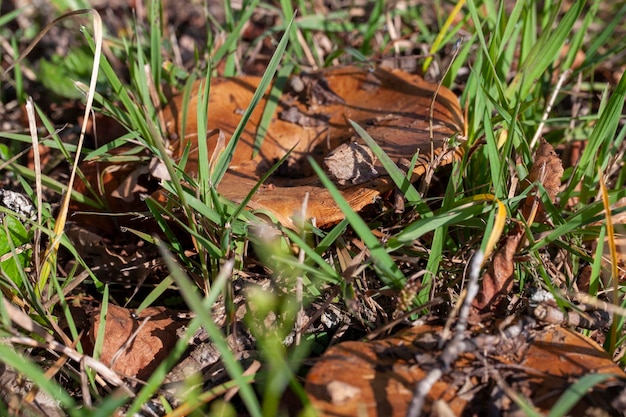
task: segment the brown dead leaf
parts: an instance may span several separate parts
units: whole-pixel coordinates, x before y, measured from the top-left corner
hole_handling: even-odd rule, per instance
[[[562,162],[560,158],[549,143],[542,137],[534,159],[533,164],[529,173],[528,180],[531,184],[538,182],[542,184],[552,202],[554,202],[561,186],[561,179],[564,173]],[[543,219],[543,215],[544,211],[541,204],[541,200],[535,192],[530,194],[526,199],[522,209],[523,217],[532,223],[533,218]],[[536,209],[536,215],[532,214]]]
[[[524,236],[524,230],[520,227],[515,227],[509,233],[505,239],[500,243],[500,247],[494,255],[492,261],[484,275],[481,282],[481,288],[472,305],[475,314],[480,314],[495,310],[511,291],[513,287],[513,274],[515,266],[513,259],[518,247]]]
[[[150,307],[143,310],[137,317],[133,317],[131,310],[113,305],[109,305],[107,310],[104,341],[100,359],[113,370],[125,376],[147,379],[169,352],[177,340],[176,331],[183,323],[175,321],[173,312],[165,307]],[[91,342],[96,341],[100,317],[98,313],[95,317],[90,333]],[[144,325],[145,318],[150,318]]]
[[[516,394],[522,393],[542,412],[549,411],[564,390],[581,377],[590,373],[613,373],[624,380],[626,375],[595,342],[562,327],[547,327],[542,329],[520,328],[514,335],[500,336],[497,331],[468,337],[466,347],[474,346],[463,353],[433,386],[427,396],[422,415],[432,415],[436,402],[443,401],[454,415],[486,415],[488,410],[498,407],[502,412],[515,410],[514,402],[500,400],[507,395],[498,382],[505,381]],[[439,366],[437,341],[444,329],[437,325],[422,325],[407,330],[387,339],[370,342],[345,342],[330,348],[314,366],[308,374],[305,388],[314,408],[320,416],[357,416],[383,417],[405,416],[417,383],[432,369]],[[571,415],[581,417],[591,404],[611,410],[608,386],[598,386],[578,403]]]

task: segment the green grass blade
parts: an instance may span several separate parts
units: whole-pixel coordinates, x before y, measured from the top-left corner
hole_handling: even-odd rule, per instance
[[[127,413],[129,415],[135,415],[141,408],[157,391],[160,388],[167,373],[179,360],[185,351],[189,346],[189,340],[194,334],[204,323],[206,316],[221,294],[224,286],[231,277],[231,272],[228,264],[224,264],[217,277],[212,283],[211,292],[204,300],[202,309],[205,313],[197,316],[186,326],[187,330],[184,336],[180,338],[168,357],[157,367],[141,390],[136,396]],[[190,284],[185,288],[190,288],[192,293],[195,289],[187,277],[183,278]],[[171,256],[172,255],[168,255],[171,262],[175,264]],[[174,279],[171,275],[168,279]]]
[[[391,159],[378,144],[363,128],[353,121],[349,120],[350,123],[360,137],[365,141],[367,145],[382,164],[394,183],[404,195],[411,203],[417,203],[420,208],[425,208],[425,212],[429,214],[430,210],[428,207],[422,200],[420,195],[413,185],[408,179],[406,175]]]
[[[287,26],[286,31],[278,45],[259,84],[259,85],[252,98],[250,103],[227,145],[218,159],[212,175],[211,182],[212,186],[217,186],[225,174],[231,161],[236,146],[246,125],[252,114],[271,82],[278,67],[280,61],[286,48],[293,20],[291,20]]]
[[[268,127],[274,115],[275,111],[278,106],[283,90],[291,73],[293,72],[294,66],[293,64],[287,64],[278,70],[276,80],[272,87],[267,100],[257,129],[253,147],[253,158],[257,156],[259,152],[264,139],[267,133]]]
[[[587,393],[593,387],[603,382],[616,377],[614,374],[601,374],[591,373],[582,376],[574,384],[570,385],[567,389],[561,396],[548,415],[548,417],[559,417],[567,415],[570,411]]]
[[[221,360],[229,374],[234,380],[239,388],[241,397],[247,408],[248,412],[254,417],[262,417],[261,408],[252,387],[248,384],[243,375],[244,371],[240,363],[235,357],[223,334],[217,326],[211,314],[211,310],[207,307],[198,294],[196,285],[193,282],[175,261],[172,255],[166,251],[163,245],[159,245],[162,255],[170,271],[173,278],[179,286],[181,294],[192,311],[197,314],[209,336],[220,353]]]
[[[571,35],[574,24],[577,20],[585,5],[585,0],[577,0],[569,9],[565,14],[555,29],[551,30],[553,19],[555,19],[559,11],[555,11],[553,18],[548,21],[548,25],[544,27],[544,31],[527,56],[514,79],[506,90],[506,96],[510,99],[517,95],[520,97],[527,97],[538,79],[542,77],[549,65],[553,63],[559,56],[562,48],[567,38]]]
[[[334,184],[315,161],[309,157],[309,161],[324,186],[329,192],[339,207],[354,230],[368,248],[372,257],[374,267],[377,271],[383,283],[393,288],[399,289],[403,287],[406,279],[394,261],[380,242],[372,233],[370,229],[365,222],[351,207]]]
[[[620,121],[626,98],[626,74],[623,74],[615,90],[603,110],[589,139],[578,164],[573,174],[564,196],[570,196],[588,171],[594,171],[593,166],[596,156],[599,150],[608,143],[612,143]]]

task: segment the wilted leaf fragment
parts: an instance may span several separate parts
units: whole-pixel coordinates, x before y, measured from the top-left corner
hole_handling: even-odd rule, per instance
[[[527,180],[532,183],[541,183],[546,192],[549,197],[550,201],[554,203],[561,185],[561,179],[564,172],[561,159],[550,144],[546,140],[542,138],[538,148]],[[538,213],[542,213],[542,211],[539,197],[535,193],[528,196],[523,207],[523,214],[525,219],[530,220],[531,214],[533,207],[537,207]]]
[[[516,227],[509,232],[507,237],[500,242],[500,246],[494,255],[491,263],[482,278],[480,291],[472,304],[475,313],[483,313],[491,309],[495,309],[501,301],[503,301],[513,288],[514,256],[521,241],[524,236],[524,230],[520,227]]]
[[[106,316],[104,342],[100,358],[102,362],[109,366],[114,370],[125,376],[146,379],[166,356],[177,341],[176,330],[181,324],[173,319],[174,314],[165,307],[152,307],[144,309],[138,316],[133,315],[131,310],[113,305],[109,305]],[[97,315],[91,330],[92,343],[96,338],[101,316]],[[147,322],[143,323],[146,318],[150,318]]]

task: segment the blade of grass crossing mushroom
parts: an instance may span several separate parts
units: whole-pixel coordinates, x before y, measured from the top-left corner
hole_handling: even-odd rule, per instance
[[[406,278],[395,263],[393,259],[387,252],[380,242],[372,233],[370,229],[363,219],[354,211],[338,189],[321,168],[310,156],[308,160],[324,186],[329,192],[339,207],[354,230],[364,243],[370,252],[374,267],[378,272],[380,278],[384,284],[396,289],[402,288],[406,282]]]
[[[50,255],[46,257],[36,288],[37,294],[41,294],[45,287],[52,269],[56,267],[56,253],[59,247],[60,237],[64,231],[74,182],[87,127],[93,102],[98,75],[103,36],[102,29],[102,21],[99,13],[95,10],[88,9],[81,12],[86,13],[91,13],[93,17],[93,24],[95,44],[94,59],[88,93],[86,99],[84,115],[74,161],[68,181],[67,190],[63,198],[57,219],[55,223],[54,232],[55,237],[52,239],[47,251]]]
[[[261,99],[272,80],[285,50],[289,39],[289,35],[293,22],[293,18],[289,23],[270,61],[257,89],[254,94],[248,107],[242,117],[224,151],[220,156],[213,171],[211,179],[211,185],[217,186],[225,174],[234,154],[234,150],[253,111]]]
[[[428,207],[423,201],[420,195],[404,173],[400,169],[391,159],[378,144],[363,128],[353,121],[349,120],[350,123],[360,137],[365,141],[367,145],[382,164],[389,175],[399,189],[411,203],[417,203],[421,209],[425,209],[425,213],[430,214],[432,213]]]
[[[137,315],[144,309],[148,307],[158,299],[174,282],[173,278],[169,275],[164,279],[152,290],[143,299],[140,305],[134,310]]]
[[[295,145],[285,153],[285,155],[268,170],[264,174],[257,182],[246,196],[238,205],[234,212],[230,216],[228,222],[232,223],[246,207],[249,202],[257,191],[266,180],[286,161],[293,151],[297,145]]]
[[[288,78],[294,68],[294,64],[286,64],[278,70],[276,80],[271,89],[268,100],[266,102],[256,133],[253,148],[253,153],[252,158],[254,158],[258,155],[269,125],[273,117]]]

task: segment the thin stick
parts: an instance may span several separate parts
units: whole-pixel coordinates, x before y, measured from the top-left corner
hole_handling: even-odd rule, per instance
[[[443,375],[457,358],[467,347],[465,331],[468,321],[472,303],[479,291],[479,287],[478,280],[480,275],[481,265],[484,257],[482,251],[477,251],[471,262],[470,274],[467,287],[466,295],[459,310],[459,317],[455,329],[455,333],[452,339],[448,342],[439,356],[438,361],[443,365],[432,369],[422,380],[416,384],[412,399],[407,410],[407,417],[419,417],[422,413],[422,409],[424,405],[426,397],[434,385]]]
[[[529,146],[531,150],[536,147],[537,142],[542,135],[543,130],[546,121],[551,111],[557,96],[565,80],[568,78],[572,71],[569,69],[562,73],[558,80],[554,90],[548,102],[540,123],[535,134],[532,139]]]

